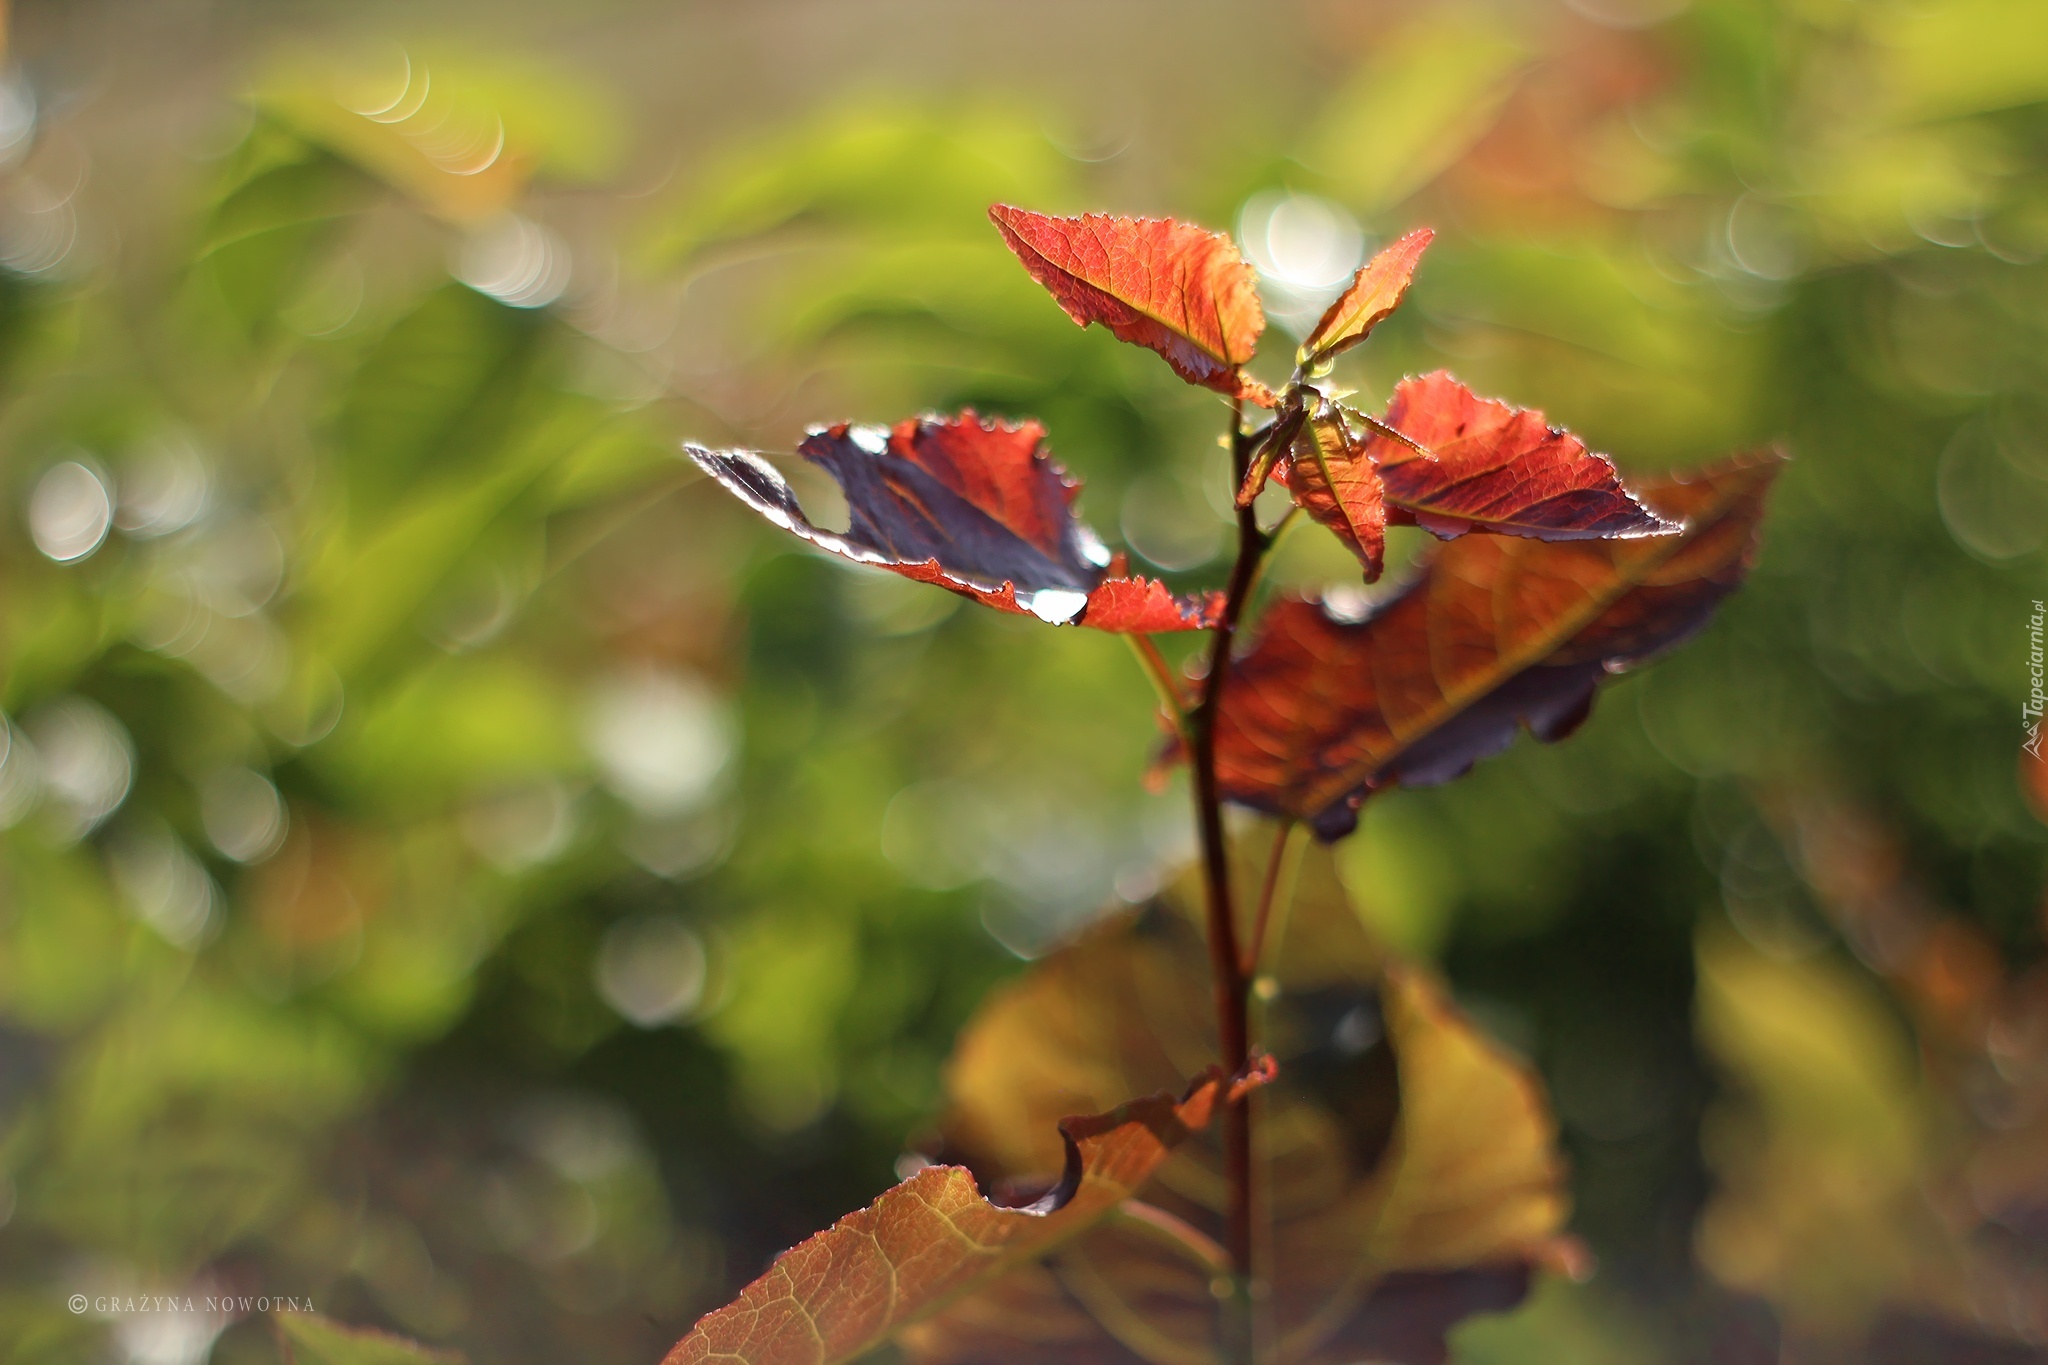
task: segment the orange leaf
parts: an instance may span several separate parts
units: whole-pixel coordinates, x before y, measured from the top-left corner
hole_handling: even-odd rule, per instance
[[[1089,214],[1078,217],[1055,217],[997,204],[989,213],[1011,251],[1078,325],[1101,323],[1119,339],[1153,349],[1186,381],[1236,396],[1250,391],[1238,368],[1250,359],[1266,323],[1257,298],[1255,276],[1229,237],[1170,219],[1142,219]]]
[[[1465,1021],[1426,975],[1387,963],[1346,901],[1327,850],[1307,850],[1289,909],[1275,922],[1266,962],[1278,991],[1267,1001],[1264,1034],[1279,1057],[1278,1078],[1255,1098],[1264,1357],[1312,1365],[1358,1361],[1441,1362],[1444,1330],[1468,1313],[1513,1307],[1535,1267],[1563,1258],[1564,1185],[1552,1124],[1535,1081]],[[1149,907],[1100,924],[991,998],[964,1031],[948,1069],[948,1144],[1002,1176],[1043,1170],[1059,1156],[1045,1140],[1045,1116],[1172,1075],[1183,1060],[1216,1048],[1198,891],[1186,881]],[[929,1365],[987,1361],[1105,1365],[1217,1360],[1218,1307],[1208,1266],[1129,1220],[1104,1221],[1038,1263],[964,1298],[902,1338],[911,1359]],[[1211,1238],[1221,1231],[1225,1165],[1218,1135],[1205,1131],[1172,1152],[1145,1199]],[[1249,897],[1258,860],[1237,859]]]
[[[1212,621],[1220,603],[1215,593],[1199,600],[1176,597],[1155,581],[1111,572],[1111,556],[1071,510],[1080,485],[1043,451],[1044,429],[1036,423],[984,422],[969,409],[954,417],[905,420],[892,429],[841,424],[813,431],[798,452],[827,471],[846,494],[852,522],[844,534],[826,531],[809,521],[783,476],[753,453],[686,447],[694,461],[744,502],[772,522],[831,553],[955,591],[1000,610],[1111,631],[1152,633],[1203,628]]]
[[[1540,411],[1515,409],[1496,400],[1482,399],[1442,370],[1397,385],[1383,422],[1429,453],[1375,430],[1364,447],[1379,468],[1387,502],[1408,520],[1446,539],[1473,529],[1546,540],[1643,536],[1667,533],[1677,528],[1648,510],[1622,485],[1612,463],[1569,432],[1547,426]]]
[[[1368,446],[1355,438],[1334,408],[1306,423],[1294,441],[1284,465],[1276,474],[1310,517],[1332,530],[1363,564],[1366,582],[1376,581],[1382,571],[1387,515],[1379,469],[1367,455]]]
[[[1088,1228],[1141,1188],[1172,1148],[1209,1122],[1225,1082],[1214,1070],[1197,1081],[1180,1103],[1162,1093],[1093,1117],[1063,1119],[1057,1128],[1064,1145],[1064,1175],[1049,1193],[1028,1207],[1003,1207],[983,1197],[968,1169],[931,1165],[786,1253],[731,1303],[705,1316],[667,1355],[662,1365],[687,1365],[714,1360],[760,1365],[827,1365],[859,1356],[957,1298],[1045,1254]]]
[[[1323,366],[1340,353],[1364,341],[1372,329],[1398,307],[1408,288],[1420,257],[1435,235],[1431,228],[1413,230],[1382,250],[1358,270],[1350,287],[1332,304],[1299,349],[1296,362],[1305,370]]]
[[[1226,800],[1310,823],[1325,840],[1349,833],[1364,795],[1397,782],[1415,787],[1448,781],[1511,742],[1520,727],[1551,740],[1570,732],[1588,713],[1597,682],[1681,640],[1703,625],[1721,598],[1738,586],[1753,556],[1766,493],[1783,461],[1773,456],[1740,461],[1687,480],[1674,480],[1645,489],[1645,499],[1659,514],[1685,522],[1677,534],[1647,539],[1551,543],[1491,536],[1462,538],[1442,548],[1408,587],[1360,619],[1308,600],[1288,599],[1269,610],[1249,651],[1229,667],[1216,733],[1218,776]]]

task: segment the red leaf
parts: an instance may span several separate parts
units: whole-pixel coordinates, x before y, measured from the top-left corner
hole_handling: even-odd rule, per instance
[[[662,1365],[691,1365],[712,1359],[766,1365],[834,1365],[875,1348],[895,1333],[1081,1233],[1139,1190],[1175,1145],[1208,1124],[1225,1082],[1213,1069],[1177,1104],[1165,1093],[1135,1101],[1100,1116],[1067,1119],[1058,1124],[1065,1148],[1064,1176],[1046,1196],[1025,1208],[1003,1208],[982,1196],[970,1171],[957,1165],[926,1168],[786,1253],[730,1304],[703,1317],[669,1353]]]
[[[1409,520],[1446,539],[1472,529],[1549,540],[1643,536],[1667,533],[1675,528],[1644,507],[1623,486],[1612,463],[1566,431],[1546,425],[1542,413],[1479,397],[1442,370],[1398,385],[1383,420],[1431,454],[1379,432],[1370,433],[1365,450],[1378,465],[1387,501]]]
[[[1458,777],[1479,759],[1504,749],[1523,726],[1545,740],[1562,737],[1586,717],[1597,682],[1677,642],[1699,628],[1748,571],[1767,490],[1783,461],[1767,455],[1647,489],[1644,498],[1659,513],[1685,522],[1682,531],[1667,537],[1554,544],[1489,536],[1460,539],[1440,550],[1411,585],[1359,620],[1311,600],[1285,600],[1266,613],[1253,647],[1229,668],[1216,730],[1218,777],[1227,800],[1310,822],[1326,840],[1350,832],[1362,797],[1389,784],[1430,785]]]
[[[1347,290],[1332,304],[1299,349],[1296,361],[1305,369],[1320,367],[1343,351],[1364,341],[1372,329],[1400,305],[1422,254],[1434,237],[1433,229],[1415,229],[1381,251],[1359,269]]]
[[[1220,608],[1219,594],[1211,593],[1199,605],[1171,593],[1162,582],[1137,576],[1133,578],[1106,578],[1091,592],[1079,624],[1114,633],[1150,634],[1205,628],[1213,623]]]
[[[1250,359],[1266,323],[1257,298],[1255,276],[1229,237],[1170,219],[1144,219],[1097,215],[1055,217],[997,204],[989,213],[1011,250],[1077,324],[1101,323],[1120,339],[1156,350],[1184,380],[1232,394],[1256,395],[1238,369]]]
[[[1333,408],[1303,425],[1276,477],[1288,487],[1294,499],[1312,518],[1330,529],[1363,563],[1366,582],[1376,581],[1382,571],[1387,514],[1379,469],[1367,455],[1368,447],[1352,435],[1338,411]]]
[[[1080,485],[1044,453],[1040,425],[983,422],[969,409],[955,418],[908,419],[890,430],[841,424],[812,432],[798,452],[830,473],[847,496],[851,525],[840,535],[810,523],[782,475],[753,453],[686,447],[698,465],[766,518],[833,554],[948,588],[1005,611],[1034,615],[1053,624],[1080,624],[1117,632],[1160,632],[1203,628],[1212,621],[1220,603],[1175,597],[1156,581],[1110,574],[1110,555],[1071,510]]]

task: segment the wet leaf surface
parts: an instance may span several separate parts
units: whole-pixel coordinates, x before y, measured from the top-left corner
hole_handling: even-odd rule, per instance
[[[1171,1150],[1209,1122],[1224,1085],[1213,1071],[1199,1080],[1178,1104],[1165,1092],[1092,1117],[1054,1120],[1045,1126],[1062,1148],[1061,1177],[1041,1199],[1020,1207],[1006,1207],[985,1198],[972,1173],[960,1166],[929,1165],[874,1201],[785,1253],[732,1303],[702,1318],[666,1357],[664,1365],[730,1360],[755,1365],[826,1365],[855,1358],[948,1304],[1081,1234],[1142,1187]]]
[[[1782,461],[1764,455],[1646,488],[1643,499],[1658,515],[1685,523],[1680,533],[1652,538],[1554,543],[1495,536],[1467,536],[1441,548],[1408,586],[1358,619],[1311,599],[1284,599],[1267,612],[1248,651],[1231,665],[1216,732],[1218,775],[1226,800],[1311,823],[1323,838],[1339,838],[1355,825],[1357,804],[1372,790],[1394,784],[1427,785],[1448,781],[1509,744],[1523,727],[1543,739],[1561,738],[1585,718],[1600,679],[1647,659],[1704,626],[1718,602],[1740,583],[1752,560],[1766,493]]]
[[[1074,217],[1049,216],[998,204],[989,213],[1009,248],[1079,326],[1098,322],[1120,339],[1155,350],[1186,381],[1233,395],[1247,390],[1238,368],[1251,358],[1266,321],[1257,299],[1255,275],[1228,236],[1176,221],[1091,214]]]
[[[1035,422],[984,421],[968,410],[953,418],[911,418],[890,429],[842,424],[812,432],[798,452],[832,476],[846,495],[851,520],[844,534],[822,529],[808,519],[786,481],[772,466],[751,452],[687,448],[698,465],[767,519],[833,554],[950,589],[1001,610],[1116,632],[1162,632],[1203,628],[1213,618],[1216,603],[1177,597],[1155,580],[1114,576],[1109,553],[1071,510],[1080,486],[1043,449],[1044,429]]]
[[[1338,884],[1327,850],[1310,847],[1270,960],[1276,989],[1265,1008],[1263,1036],[1278,1060],[1278,1078],[1257,1094],[1259,1253],[1271,1279],[1259,1334],[1280,1360],[1441,1362],[1444,1331],[1468,1313],[1513,1306],[1535,1267],[1568,1254],[1556,1237],[1566,1206],[1551,1120],[1534,1081],[1458,1014],[1429,976],[1388,961],[1367,937]],[[1098,925],[990,1000],[963,1035],[949,1069],[948,1146],[994,1177],[1022,1179],[1057,1166],[1042,1117],[1154,1084],[1216,1050],[1207,992],[1208,964],[1191,881],[1149,906]],[[904,1338],[919,1361],[1214,1361],[1218,1306],[1207,1267],[1144,1229],[1123,1221],[1100,1224],[1047,1259],[962,1300]],[[1169,1156],[1144,1198],[1212,1236],[1220,1230],[1225,1190],[1220,1139],[1203,1132]],[[1259,860],[1239,859],[1247,895]]]

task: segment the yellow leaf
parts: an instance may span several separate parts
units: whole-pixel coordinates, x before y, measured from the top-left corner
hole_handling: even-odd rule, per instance
[[[1387,961],[1345,899],[1328,849],[1307,849],[1271,964],[1262,1037],[1279,1062],[1279,1078],[1257,1094],[1259,1253],[1269,1287],[1261,1336],[1291,1362],[1343,1362],[1441,1349],[1442,1332],[1468,1312],[1511,1307],[1524,1293],[1532,1267],[1558,1256],[1566,1202],[1551,1120],[1535,1081],[1457,1012],[1428,973]],[[1193,1075],[1215,1052],[1204,944],[1189,884],[1155,904],[1105,923],[1043,960],[988,1003],[964,1033],[947,1076],[954,1106],[945,1127],[949,1145],[995,1176],[1024,1179],[1059,1169],[1046,1120]],[[1054,1257],[958,1304],[905,1339],[918,1360],[1207,1361],[1214,1358],[1218,1311],[1207,1267],[1126,1222],[1095,1228]],[[1202,1133],[1174,1152],[1142,1197],[1213,1238],[1220,1230],[1225,1189],[1219,1140]],[[1239,871],[1255,878],[1259,859],[1243,858]]]

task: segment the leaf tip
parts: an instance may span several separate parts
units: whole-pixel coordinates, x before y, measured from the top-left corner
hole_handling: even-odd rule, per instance
[[[1327,367],[1337,355],[1364,341],[1373,329],[1401,304],[1423,252],[1435,238],[1433,227],[1415,228],[1389,244],[1358,268],[1349,286],[1334,300],[1297,351],[1297,365],[1306,370],[1319,371]]]
[[[1243,1069],[1231,1079],[1224,1097],[1226,1103],[1237,1103],[1254,1091],[1274,1081],[1279,1075],[1278,1062],[1272,1055],[1262,1050],[1255,1050]]]

